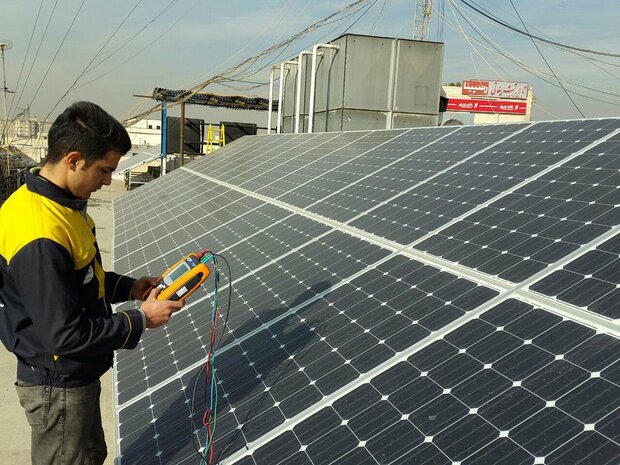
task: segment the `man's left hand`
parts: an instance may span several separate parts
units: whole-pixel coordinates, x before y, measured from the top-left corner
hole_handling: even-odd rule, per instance
[[[131,289],[131,298],[144,301],[148,295],[148,293],[152,288],[156,287],[159,279],[158,277],[142,277],[134,282]]]

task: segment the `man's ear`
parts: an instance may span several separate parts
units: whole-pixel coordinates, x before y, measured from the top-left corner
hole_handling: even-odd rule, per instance
[[[83,160],[83,157],[81,153],[76,151],[72,151],[74,152],[69,152],[66,156],[65,154],[64,160],[67,165],[68,169],[72,170],[73,171],[77,170],[80,160]]]

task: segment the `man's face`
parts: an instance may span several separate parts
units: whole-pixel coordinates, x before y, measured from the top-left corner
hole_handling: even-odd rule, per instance
[[[73,195],[84,200],[89,199],[92,193],[98,190],[104,185],[110,185],[113,172],[116,168],[122,155],[121,153],[114,151],[109,151],[101,158],[86,166],[86,161],[82,158],[78,160],[75,170],[71,171],[69,179],[69,189]]]

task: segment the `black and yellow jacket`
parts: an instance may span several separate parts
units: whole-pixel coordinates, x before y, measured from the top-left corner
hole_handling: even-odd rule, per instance
[[[18,357],[17,378],[28,383],[71,387],[89,384],[98,378],[111,367],[114,349],[136,347],[144,329],[142,313],[137,310],[113,313],[109,304],[130,300],[130,291],[134,279],[102,270],[100,253],[96,242],[94,222],[86,212],[87,201],[78,199],[33,172],[26,175],[26,184],[13,193],[0,209],[0,338],[9,351]]]

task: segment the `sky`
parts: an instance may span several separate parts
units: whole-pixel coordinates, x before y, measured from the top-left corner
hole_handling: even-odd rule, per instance
[[[354,0],[230,0],[224,1],[196,0],[0,0],[0,42],[10,42],[12,46],[5,51],[7,88],[11,91],[7,100],[8,113],[12,118],[29,107],[31,116],[52,119],[73,101],[88,100],[97,103],[119,119],[127,118],[153,106],[155,102],[135,95],[149,95],[154,87],[184,89],[199,84],[286,39],[351,4]],[[481,79],[526,82],[533,86],[536,103],[531,117],[535,120],[620,116],[620,58],[597,54],[571,53],[537,42],[501,27],[475,13],[461,0],[434,0],[427,40],[445,42],[442,83]],[[555,42],[593,51],[618,55],[620,4],[619,0],[466,0],[519,29]],[[333,39],[346,32],[392,37],[413,38],[415,0],[367,0],[333,19],[329,24],[310,33],[243,69],[247,83],[229,83],[243,90],[211,84],[204,92],[268,96],[268,86],[254,87],[268,82],[270,65],[295,56],[318,42]],[[211,120],[266,121],[266,112],[256,117],[244,112],[189,106],[186,115]],[[497,54],[488,42],[503,50],[508,59]]]

